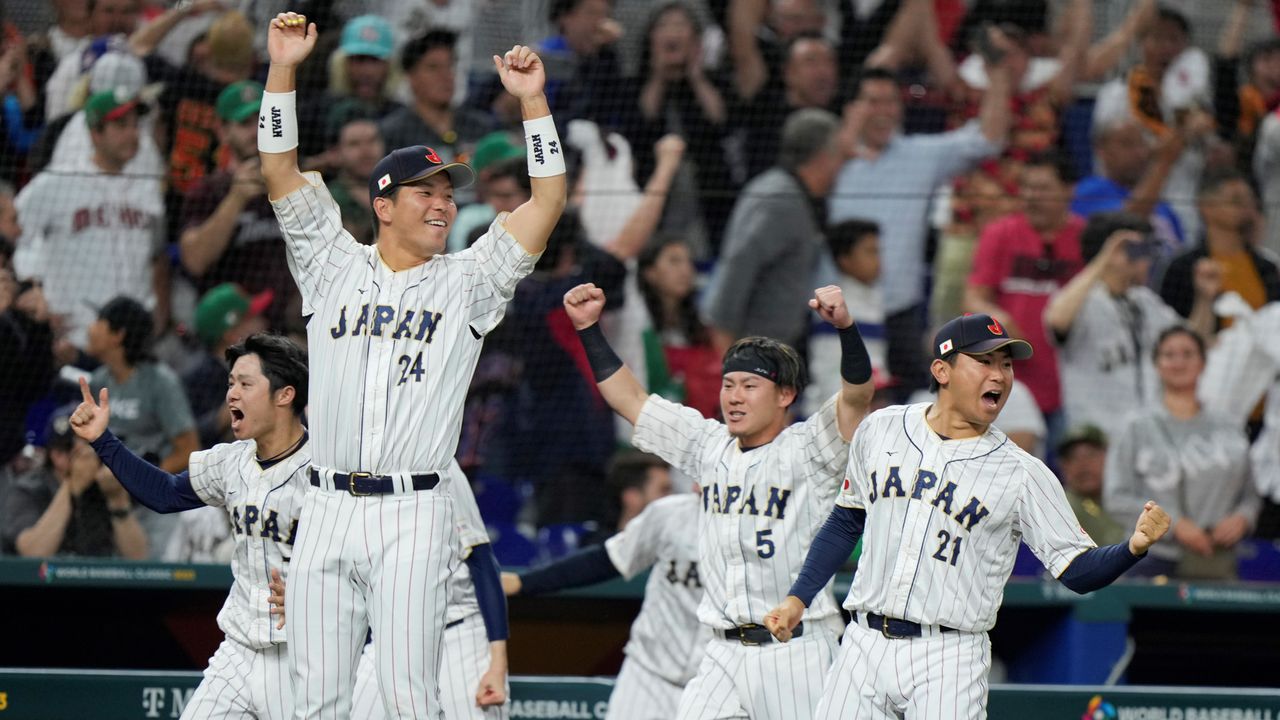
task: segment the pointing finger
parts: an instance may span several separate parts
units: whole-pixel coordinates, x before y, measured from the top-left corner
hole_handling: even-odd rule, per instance
[[[100,391],[100,396],[99,405],[105,409],[109,407],[109,395],[107,387],[103,387]]]
[[[84,402],[91,403],[94,401],[86,378],[82,377],[79,380],[80,388],[82,392],[82,398]]]

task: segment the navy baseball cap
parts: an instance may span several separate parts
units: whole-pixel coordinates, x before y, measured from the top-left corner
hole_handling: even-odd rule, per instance
[[[422,180],[442,171],[447,172],[455,190],[468,186],[474,181],[474,173],[468,165],[458,162],[443,162],[434,149],[420,145],[396,149],[377,163],[369,180],[370,200],[388,195],[397,187]]]
[[[1006,349],[1014,360],[1023,360],[1030,358],[1034,352],[1032,346],[1024,340],[1010,337],[1004,327],[997,321],[987,314],[972,314],[958,317],[946,323],[939,329],[934,338],[933,349],[934,359],[946,359],[957,352],[971,355],[988,353],[998,349]]]

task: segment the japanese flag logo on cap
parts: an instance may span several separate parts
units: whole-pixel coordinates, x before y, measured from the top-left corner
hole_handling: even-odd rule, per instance
[[[953,347],[953,343],[951,339],[949,339],[940,344],[939,349],[939,354],[944,355],[952,351]]]
[[[384,174],[378,181],[378,186],[379,190],[384,189],[391,184],[391,178],[389,174]]]

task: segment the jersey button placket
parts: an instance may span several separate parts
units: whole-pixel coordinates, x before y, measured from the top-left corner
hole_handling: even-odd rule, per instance
[[[370,372],[367,376],[366,395],[369,411],[366,418],[366,446],[370,455],[370,470],[379,471],[386,469],[373,466],[383,455],[383,443],[385,436],[384,419],[387,415],[388,394],[392,389],[389,384],[394,344],[387,339],[385,330],[378,336],[372,335],[376,310],[383,297],[394,297],[397,293],[399,274],[379,272],[378,285],[370,290],[369,328],[370,332]]]

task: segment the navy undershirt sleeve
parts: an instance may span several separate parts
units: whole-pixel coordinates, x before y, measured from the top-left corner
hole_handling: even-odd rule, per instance
[[[508,639],[509,635],[507,605],[506,598],[501,586],[500,570],[490,544],[486,543],[473,547],[466,561],[469,570],[489,642],[495,642]]]
[[[866,516],[865,510],[836,506],[814,539],[806,556],[799,575],[788,594],[796,596],[807,607],[852,553],[864,531]]]
[[[1076,593],[1083,594],[1097,590],[1110,584],[1145,556],[1135,556],[1129,550],[1127,542],[1087,550],[1076,557],[1058,579],[1065,586]]]
[[[587,586],[622,576],[610,559],[604,546],[596,545],[573,554],[549,565],[521,574],[521,595],[535,595],[565,589]]]
[[[136,455],[108,430],[90,444],[98,456],[130,494],[143,505],[159,513],[173,513],[202,507],[207,504],[200,499],[193,489],[187,471],[175,476],[149,463]]]

